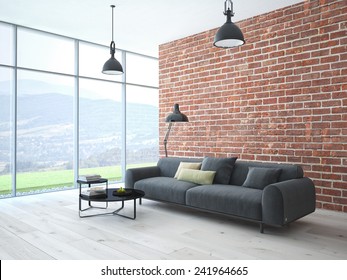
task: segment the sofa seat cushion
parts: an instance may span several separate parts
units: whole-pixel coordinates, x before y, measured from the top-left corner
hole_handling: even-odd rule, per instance
[[[231,185],[225,185],[215,184],[213,185],[204,185],[195,187],[188,190],[186,196],[186,204],[189,206],[205,209],[242,217],[254,220],[262,220],[262,208],[261,203],[263,190],[254,189]]]
[[[145,192],[145,198],[165,201],[175,203],[182,204],[186,204],[186,191],[191,188],[197,186],[197,184],[191,182],[181,181],[173,178],[167,177],[154,177],[150,178],[144,179],[138,181],[134,184],[134,188],[139,189]]]

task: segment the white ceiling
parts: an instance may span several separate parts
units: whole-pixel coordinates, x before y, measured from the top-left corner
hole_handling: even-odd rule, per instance
[[[117,48],[123,49],[158,57],[158,45],[164,43],[215,28],[219,27],[225,22],[224,9],[224,0],[177,0],[171,1],[155,0],[45,0],[0,0],[0,21],[4,21],[66,36],[103,44],[108,46],[111,40],[111,4],[115,4],[115,42]],[[233,0],[235,14],[233,21],[235,22],[300,2],[304,0]]]

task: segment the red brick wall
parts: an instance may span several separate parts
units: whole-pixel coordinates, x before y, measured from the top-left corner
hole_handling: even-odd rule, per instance
[[[206,156],[224,157],[237,155],[240,159],[249,160],[294,163],[303,166],[306,175],[314,180],[317,193],[317,207],[347,212],[347,0],[308,0],[301,3],[242,21],[237,23],[243,32],[247,43],[239,48],[226,50],[213,47],[213,37],[217,30],[212,30],[161,45],[159,58],[160,70],[160,143],[162,143],[166,130],[165,116],[171,112],[174,103],[180,104],[180,110],[189,117],[189,123],[175,123],[168,142],[169,156],[201,157]],[[163,144],[159,153],[164,156]],[[221,14],[221,25],[224,20]]]

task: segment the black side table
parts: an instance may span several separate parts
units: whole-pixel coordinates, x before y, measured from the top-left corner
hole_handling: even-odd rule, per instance
[[[80,180],[76,180],[79,185],[79,213],[80,213],[91,208],[107,209],[108,205],[108,203],[106,200],[106,206],[104,207],[96,207],[91,205],[91,199],[86,199],[86,196],[82,194],[82,186],[84,185],[88,185],[88,188],[91,188],[92,185],[97,184],[106,184],[105,189],[105,197],[107,196],[108,188],[108,179],[103,178],[99,178],[101,179],[90,181]],[[90,206],[82,210],[82,200],[83,198],[88,201],[88,206]],[[88,197],[91,198],[93,197]]]

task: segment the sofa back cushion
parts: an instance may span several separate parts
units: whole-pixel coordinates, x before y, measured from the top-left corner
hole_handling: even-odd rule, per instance
[[[233,172],[233,168],[237,159],[237,157],[224,158],[219,158],[205,157],[202,162],[201,170],[206,171],[214,171],[216,172],[213,183],[216,184],[228,184],[230,180],[232,172]]]
[[[242,186],[246,179],[248,173],[249,167],[281,168],[281,173],[278,179],[279,182],[291,179],[302,178],[303,176],[303,170],[300,166],[292,164],[281,164],[268,162],[248,161],[238,160],[237,159],[235,163],[231,176],[229,184],[234,185]],[[157,165],[161,171],[160,176],[169,177],[174,177],[181,162],[201,162],[204,160],[201,158],[195,158],[173,157],[166,157],[159,159]]]
[[[234,166],[230,181],[230,185],[235,185],[242,186],[246,179],[250,167],[254,167],[273,168],[281,169],[281,172],[278,178],[278,182],[292,179],[301,178],[303,177],[303,170],[300,166],[292,164],[277,163],[265,162],[258,162],[237,160]]]
[[[282,169],[278,168],[258,167],[249,167],[249,171],[248,172],[247,177],[242,186],[250,188],[258,189],[262,190],[267,186],[274,183],[278,182],[278,179],[282,170]]]
[[[202,158],[192,158],[174,157],[165,157],[158,160],[157,166],[159,167],[160,171],[160,175],[164,177],[174,177],[180,164],[180,162],[202,162]]]

